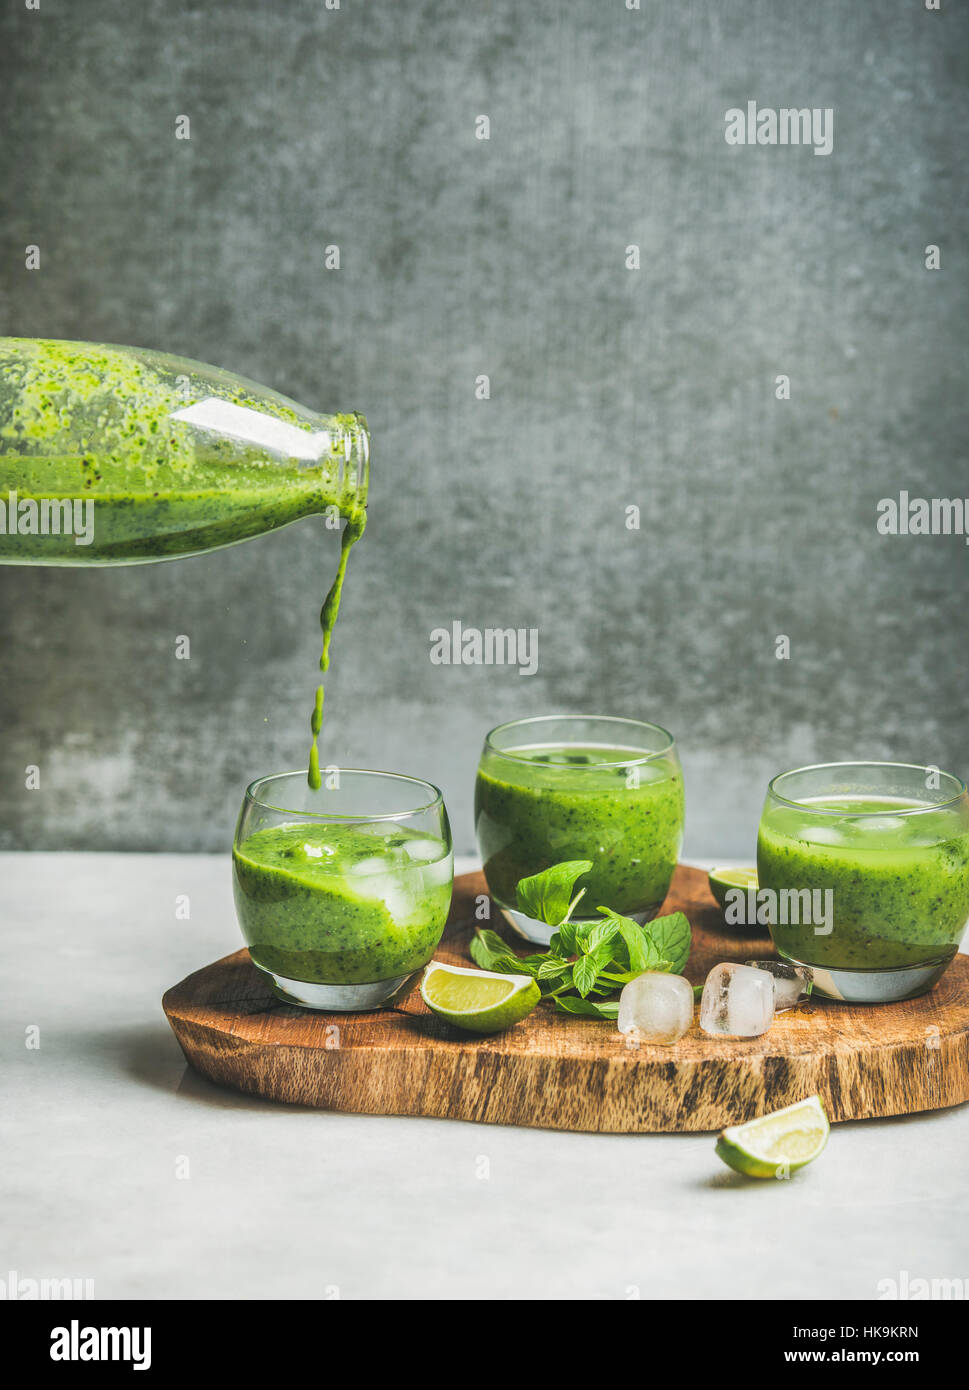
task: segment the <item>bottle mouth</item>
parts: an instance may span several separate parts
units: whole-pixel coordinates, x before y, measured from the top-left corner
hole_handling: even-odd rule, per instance
[[[371,443],[366,416],[355,411],[352,415],[339,417],[342,427],[338,439],[334,440],[331,434],[331,456],[335,455],[338,460],[338,484],[342,490],[351,492],[357,507],[366,508],[369,493]]]

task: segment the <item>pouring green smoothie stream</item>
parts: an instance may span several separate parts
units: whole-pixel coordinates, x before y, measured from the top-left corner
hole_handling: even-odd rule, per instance
[[[362,509],[347,520],[341,540],[341,551],[336,575],[322,606],[320,616],[320,624],[322,635],[322,649],[320,659],[320,671],[327,672],[329,664],[329,650],[332,633],[338,616],[350,550],[364,532],[366,521],[366,512]],[[308,771],[308,785],[316,791],[322,786],[319,764],[318,740],[322,727],[325,688],[322,683],[317,686],[314,707],[310,720],[312,738]]]
[[[0,564],[101,565],[141,563],[204,553],[273,531],[314,513],[342,517],[345,522],[337,574],[321,609],[321,670],[327,670],[332,632],[338,615],[349,552],[364,530],[369,476],[369,438],[364,417],[358,414],[320,415],[263,386],[224,370],[151,350],[73,341],[0,338]],[[322,720],[322,686],[317,692],[311,723],[310,784],[319,787],[318,737]]]

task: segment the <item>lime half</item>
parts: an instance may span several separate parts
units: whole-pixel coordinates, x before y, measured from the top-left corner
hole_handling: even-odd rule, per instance
[[[758,1178],[782,1178],[801,1168],[818,1156],[825,1147],[829,1132],[829,1123],[819,1097],[814,1096],[745,1124],[724,1129],[717,1139],[716,1152],[725,1163],[739,1173]]]
[[[535,980],[527,976],[496,973],[447,965],[432,961],[426,968],[421,987],[422,998],[432,1011],[457,1026],[474,1032],[489,1033],[501,1031],[516,1024],[534,1009],[542,996]]]
[[[752,887],[756,890],[759,884],[756,867],[722,867],[709,870],[708,880],[711,891],[721,910],[725,907],[727,889],[734,888],[747,889]]]

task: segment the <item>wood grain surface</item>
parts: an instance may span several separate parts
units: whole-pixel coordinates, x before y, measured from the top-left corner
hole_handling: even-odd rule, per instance
[[[471,1037],[429,1013],[414,982],[393,1008],[361,1014],[326,1014],[286,1005],[273,995],[243,949],[189,976],[165,994],[162,1005],[189,1064],[219,1084],[279,1101],[347,1112],[419,1115],[560,1129],[609,1132],[706,1131],[743,1121],[818,1092],[832,1120],[872,1118],[951,1106],[969,1100],[969,957],[959,955],[931,993],[910,1001],[880,1006],[843,1005],[813,998],[778,1016],[767,1034],[747,1041],[708,1037],[695,1025],[675,1046],[630,1045],[611,1023],[557,1013],[546,1003],[510,1031],[489,1037]],[[775,954],[768,937],[727,935],[702,871],[679,866],[664,911],[685,910],[693,926],[693,948],[686,976],[700,983],[714,963]],[[468,965],[476,895],[487,893],[482,874],[457,878],[449,925],[434,958]],[[529,948],[510,933],[496,909],[491,924],[524,955]]]

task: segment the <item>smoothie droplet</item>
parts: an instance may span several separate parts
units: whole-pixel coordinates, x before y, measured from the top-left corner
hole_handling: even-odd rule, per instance
[[[316,790],[321,787],[321,780],[319,767],[318,738],[322,725],[324,694],[324,686],[318,685],[316,692],[314,708],[311,718],[312,741],[308,774],[308,783],[311,789]]]
[[[315,705],[311,720],[311,728],[314,739],[318,737],[322,726],[324,695],[325,694],[323,685],[322,684],[317,687],[315,701]]]

